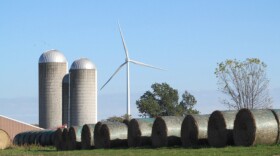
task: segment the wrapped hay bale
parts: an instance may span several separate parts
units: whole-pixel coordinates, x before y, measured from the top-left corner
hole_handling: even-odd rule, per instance
[[[45,146],[50,146],[54,145],[54,135],[55,131],[53,130],[44,130],[46,131],[41,131],[42,135],[40,139],[40,145]]]
[[[257,110],[241,109],[237,114],[234,123],[234,130],[233,134],[234,138],[234,143],[238,146],[250,146],[260,144],[271,145],[276,143],[277,142],[278,134],[278,123],[273,112],[272,111],[267,109],[263,110]]]
[[[95,124],[85,124],[82,128],[81,143],[81,149],[89,149],[93,148],[94,144],[94,132]]]
[[[14,146],[15,145],[19,145],[19,138],[21,134],[17,134],[14,138],[13,141]]]
[[[7,132],[1,129],[0,130],[0,149],[3,149],[1,150],[9,148],[11,145],[11,141],[9,136]]]
[[[23,144],[27,145],[31,145],[35,143],[35,138],[38,132],[42,132],[40,131],[28,131],[24,133]]]
[[[55,131],[54,135],[55,139],[54,142],[54,144],[57,150],[62,150],[62,136],[63,128],[59,128]]]
[[[170,116],[166,116],[162,117],[157,117],[154,122],[153,124],[152,131],[152,143],[153,147],[161,147],[168,146],[181,145],[180,132],[181,134],[181,125],[183,121],[184,117]]]
[[[30,145],[35,144],[35,139],[39,132],[40,131],[33,131],[33,132],[29,137],[28,144]]]
[[[208,123],[208,133],[207,131],[208,138],[208,142],[211,146],[216,147],[224,147],[227,145],[233,145],[233,133],[234,121],[237,111],[215,111],[210,115]]]
[[[24,137],[26,136],[26,132],[21,132],[23,133],[19,133],[18,144],[19,146],[24,145]]]
[[[122,147],[127,147],[127,125],[123,123],[113,123],[115,124],[110,123],[108,124],[103,124],[100,129],[100,135],[99,139],[101,139],[96,141],[99,142],[100,142],[101,148],[105,148]]]
[[[51,145],[54,146],[55,140],[55,130],[52,130],[52,133],[50,135],[51,141]]]
[[[105,124],[114,124],[114,122],[105,121],[103,122],[97,122],[97,123],[94,128],[94,140],[93,138],[94,142],[95,148],[103,148],[103,143],[100,141],[97,140],[101,140],[100,137],[101,136],[100,131],[102,125]]]
[[[207,135],[208,121],[210,115],[187,115],[184,119],[182,123],[181,130],[181,137],[182,145],[185,147],[194,147],[200,145],[205,145],[208,143],[207,139],[208,139]]]
[[[153,118],[144,118],[140,119],[133,119],[129,122],[128,127],[128,146],[131,147],[147,146],[152,145],[151,136],[153,123],[155,119]]]
[[[68,139],[69,141],[68,135],[69,129],[65,128],[64,130],[63,128],[62,137],[62,141],[61,150],[68,150],[68,141],[69,143]]]
[[[14,139],[14,144],[19,145],[27,145],[36,144],[45,146],[46,145],[52,145],[53,143],[54,137],[51,133],[55,132],[52,130],[42,130],[40,131],[28,131],[17,134]]]
[[[24,137],[23,140],[23,144],[26,145],[31,145],[30,141],[29,141],[31,138],[33,134],[34,136],[34,131],[29,131],[27,132],[26,132]]]
[[[82,126],[72,126],[69,128],[68,137],[68,150],[72,150],[81,149],[81,138]]]
[[[41,145],[41,138],[43,134],[42,131],[39,131],[36,136],[34,141],[36,145]]]

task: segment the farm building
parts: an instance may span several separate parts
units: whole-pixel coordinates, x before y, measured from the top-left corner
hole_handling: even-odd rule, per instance
[[[43,129],[33,125],[26,123],[13,119],[10,118],[5,116],[0,115],[0,129],[1,129],[7,132],[11,139],[12,141],[16,134],[26,131],[34,131],[43,130]]]

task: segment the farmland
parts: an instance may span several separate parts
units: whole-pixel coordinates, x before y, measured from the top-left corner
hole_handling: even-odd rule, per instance
[[[64,151],[58,151],[53,147],[30,146],[26,146],[22,147],[15,146],[9,149],[3,150],[0,151],[0,155],[18,155],[27,156],[31,155],[58,156],[89,156],[87,155],[96,156],[116,155],[131,156],[138,156],[138,155],[142,156],[147,155],[147,156],[154,155],[166,156],[175,155],[186,155],[190,156],[195,155],[195,156],[204,155],[210,156],[225,155],[230,155],[235,156],[239,155],[250,156],[265,156],[280,155],[280,146],[277,145],[271,146],[258,145],[260,146],[246,147],[236,147],[214,148],[207,148],[209,147],[194,149],[188,149],[179,147],[161,148],[154,149],[148,148],[136,148],[108,149],[86,150]]]

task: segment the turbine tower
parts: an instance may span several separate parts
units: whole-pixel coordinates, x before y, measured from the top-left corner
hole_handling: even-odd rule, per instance
[[[119,23],[118,22],[119,31],[121,36],[124,49],[126,57],[125,62],[121,64],[109,79],[101,88],[100,90],[102,90],[111,80],[126,64],[127,66],[127,115],[130,116],[130,64],[128,63],[132,63],[138,65],[143,66],[160,70],[164,70],[165,69],[158,68],[141,62],[130,59],[129,56],[128,50],[126,46],[122,31]]]

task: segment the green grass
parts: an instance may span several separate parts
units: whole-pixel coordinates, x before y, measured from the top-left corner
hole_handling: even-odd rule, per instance
[[[64,151],[56,151],[55,148],[51,147],[27,146],[25,147],[13,147],[9,149],[4,150],[0,150],[0,155],[16,155],[27,156],[31,155],[46,156],[100,156],[106,156],[106,155],[110,156],[114,155],[123,156],[152,156],[150,155],[159,156],[183,155],[192,156],[201,156],[199,155],[208,156],[220,156],[226,155],[239,156],[265,156],[280,155],[280,146],[265,146],[243,147],[237,147],[215,148],[209,148],[191,149],[187,149],[179,147],[163,148],[154,149],[144,148],[143,149],[139,148],[117,149],[108,149],[86,150]]]

